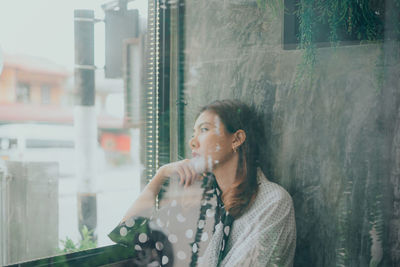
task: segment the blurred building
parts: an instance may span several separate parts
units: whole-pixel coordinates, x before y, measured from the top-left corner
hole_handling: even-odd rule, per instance
[[[23,55],[5,55],[4,68],[0,78],[0,124],[33,122],[51,124],[73,124],[74,118],[74,94],[73,73],[62,67],[46,59]],[[108,154],[111,161],[118,163],[129,161],[130,149],[130,134],[123,126],[123,109],[120,116],[109,110],[107,106],[119,106],[114,99],[121,98],[121,108],[123,104],[123,80],[111,80],[98,77],[96,81],[96,98],[97,120],[99,132],[99,142]]]
[[[45,59],[37,58],[28,56],[18,55],[6,56],[5,55],[4,70],[0,77],[0,103],[16,103],[42,105],[50,105],[61,106],[63,99],[65,102],[65,92],[64,87],[67,80],[71,74],[65,69]]]

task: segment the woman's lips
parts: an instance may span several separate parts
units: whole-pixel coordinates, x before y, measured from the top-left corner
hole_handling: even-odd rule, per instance
[[[200,156],[198,153],[194,152],[192,152],[192,158],[194,158]]]

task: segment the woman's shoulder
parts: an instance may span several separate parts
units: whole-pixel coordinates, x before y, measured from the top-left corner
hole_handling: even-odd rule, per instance
[[[283,187],[276,183],[272,182],[266,178],[266,177],[260,168],[259,168],[257,172],[257,178],[259,185],[258,195],[256,199],[256,201],[258,200],[265,204],[266,203],[278,203],[287,202],[291,204],[292,204],[292,199],[290,195]]]
[[[268,180],[259,168],[257,174],[257,178],[259,185],[257,195],[254,201],[249,208],[239,219],[241,221],[246,221],[247,224],[254,219],[257,224],[262,220],[268,220],[272,214],[275,218],[277,216],[285,216],[294,212],[293,203],[292,199],[289,193],[281,186],[276,183],[272,182]]]

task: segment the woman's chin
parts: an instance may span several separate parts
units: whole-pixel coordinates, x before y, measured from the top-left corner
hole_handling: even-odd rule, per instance
[[[206,162],[205,158],[199,155],[196,156],[189,160],[191,165],[192,166],[196,173],[200,174],[206,171]]]

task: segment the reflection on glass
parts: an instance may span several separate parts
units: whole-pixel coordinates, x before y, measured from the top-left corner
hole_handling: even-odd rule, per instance
[[[400,159],[399,76],[400,1],[312,0],[225,1],[165,0],[77,0],[65,1],[43,0],[2,0],[0,11],[0,211],[0,265],[118,243],[129,247],[131,265],[202,266],[270,265],[285,266],[400,266],[399,216],[400,212],[399,165]],[[113,245],[103,249],[121,249],[121,245]]]
[[[147,30],[147,0],[127,1],[60,1],[37,0],[33,1],[2,1],[0,12],[0,44],[1,48],[0,105],[0,266],[4,265],[113,244],[107,234],[124,214],[132,199],[139,194],[141,173],[144,167],[139,152],[144,149],[140,141],[143,118],[139,111],[142,104],[139,99],[144,93],[144,55]],[[79,22],[93,25],[93,64],[88,66],[75,61],[76,51],[83,48],[76,45],[74,10],[88,9],[93,11],[95,20]],[[81,76],[76,76],[77,68],[86,71],[90,69],[95,75],[92,106],[82,105],[80,87],[76,85]],[[116,21],[127,13],[134,14],[121,27],[111,28],[111,32],[120,34],[116,47],[106,47],[105,42],[105,29],[108,22],[104,20],[106,10],[114,13]],[[117,74],[113,79],[105,78],[105,55],[115,57],[117,65],[107,65],[106,69],[115,68]],[[85,189],[86,183],[81,183],[82,177],[90,177],[90,191]],[[81,214],[89,214],[90,219],[82,224]],[[91,47],[86,34],[83,46]],[[132,82],[124,83],[129,76]]]
[[[267,180],[259,166],[259,143],[263,138],[263,125],[254,111],[244,104],[237,101],[225,100],[214,102],[202,108],[195,122],[193,135],[189,142],[192,153],[192,159],[187,159],[163,165],[130,208],[120,224],[113,231],[109,236],[113,241],[130,246],[139,251],[152,251],[154,256],[149,261],[164,265],[163,259],[173,260],[175,266],[229,266],[246,265],[250,262],[262,266],[274,265],[283,266],[292,266],[296,243],[296,231],[293,206],[291,197],[282,187]],[[170,187],[161,204],[161,210],[153,210],[155,199],[166,179],[170,179]],[[173,247],[173,252],[158,248],[157,244],[167,247]],[[162,241],[157,239],[160,231],[164,233]]]

